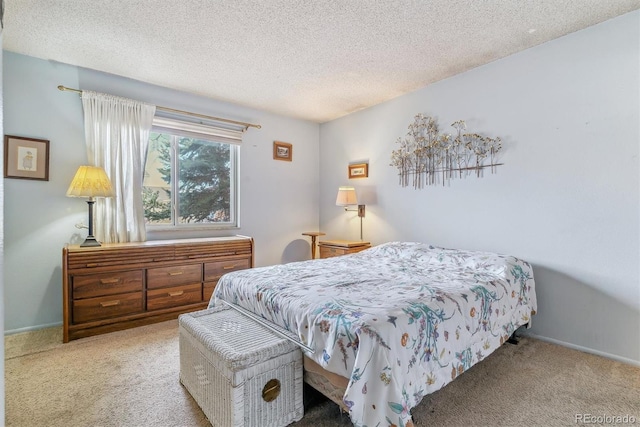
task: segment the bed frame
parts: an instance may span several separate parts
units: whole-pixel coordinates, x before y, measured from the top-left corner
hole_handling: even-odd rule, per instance
[[[344,377],[328,371],[323,368],[317,363],[306,356],[303,356],[304,368],[304,382],[319,392],[338,405],[342,411],[348,414],[349,411],[342,400],[346,390],[349,380]],[[414,427],[413,422],[409,421],[404,427]]]
[[[304,367],[304,381],[309,385],[338,405],[343,411],[348,413],[348,409],[342,400],[348,384],[348,379],[344,377],[326,370],[314,361],[306,356],[303,357]]]

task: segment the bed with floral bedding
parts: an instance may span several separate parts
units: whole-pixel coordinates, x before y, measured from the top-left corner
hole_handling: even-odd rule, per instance
[[[390,242],[351,255],[243,270],[226,274],[219,280],[210,307],[222,300],[252,312],[269,322],[289,331],[312,350],[304,354],[327,371],[346,378],[346,390],[342,399],[355,426],[406,426],[412,423],[410,411],[427,394],[438,390],[498,348],[522,325],[528,325],[537,308],[532,268],[528,263],[515,257],[491,253],[440,248],[417,242]]]

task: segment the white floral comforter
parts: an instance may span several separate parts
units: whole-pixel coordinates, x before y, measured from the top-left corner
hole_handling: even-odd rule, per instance
[[[528,323],[536,308],[533,274],[530,264],[512,256],[439,248],[420,243],[393,241],[352,255],[244,270],[226,274],[220,280],[209,306],[222,299],[249,310],[292,332],[316,351],[307,355],[326,369],[350,380],[343,399],[355,426],[403,426],[411,420],[410,409],[419,403],[423,396],[439,389],[494,351],[520,326]]]

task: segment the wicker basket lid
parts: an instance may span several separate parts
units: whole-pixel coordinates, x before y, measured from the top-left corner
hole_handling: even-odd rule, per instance
[[[297,346],[288,340],[277,335],[264,326],[242,314],[226,306],[222,306],[205,310],[184,314],[179,317],[180,326],[186,329],[208,349],[220,357],[231,370],[236,371],[263,361],[297,350]]]

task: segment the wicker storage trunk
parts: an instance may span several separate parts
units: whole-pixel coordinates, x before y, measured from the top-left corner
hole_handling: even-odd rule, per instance
[[[278,336],[260,324],[225,306],[181,315],[179,319],[180,380],[196,401],[213,426],[244,426],[248,427],[285,426],[303,417],[303,366],[301,350],[294,344]]]

